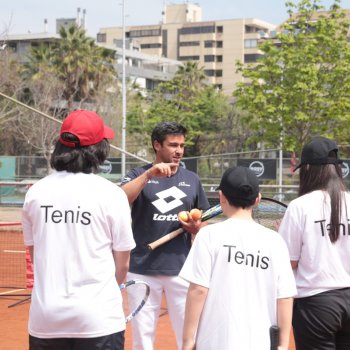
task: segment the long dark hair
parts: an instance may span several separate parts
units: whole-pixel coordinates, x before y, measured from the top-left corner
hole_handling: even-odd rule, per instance
[[[346,189],[342,176],[341,166],[338,164],[331,164],[315,165],[307,164],[301,166],[299,175],[300,179],[299,192],[299,196],[309,193],[316,190],[322,190],[327,192],[330,198],[331,210],[329,234],[332,243],[336,242],[340,233],[340,222],[342,210],[342,202],[344,198],[344,192]]]
[[[100,142],[94,145],[80,147],[78,139],[73,135],[65,132],[64,138],[77,143],[75,148],[68,147],[64,145],[58,140],[56,143],[55,148],[51,156],[50,163],[52,168],[58,171],[65,171],[73,173],[77,173],[81,172],[86,174],[99,172],[99,165],[102,165],[108,156],[110,150],[110,146],[108,140],[104,139]]]

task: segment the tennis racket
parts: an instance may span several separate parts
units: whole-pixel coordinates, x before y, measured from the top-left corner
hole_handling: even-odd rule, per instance
[[[258,206],[254,207],[253,212],[253,219],[262,225],[277,231],[281,220],[282,219],[287,207],[287,205],[277,200],[265,197],[262,198]],[[185,232],[183,228],[178,228],[180,229],[175,230],[148,244],[148,249],[153,250],[176,237],[182,233]],[[223,213],[220,204],[218,204],[206,210],[202,215],[201,221],[205,221],[213,218]]]
[[[270,335],[270,350],[277,350],[279,345],[279,327],[275,325],[274,325],[269,328]]]
[[[130,321],[136,316],[146,303],[150,293],[150,286],[146,282],[138,280],[131,280],[119,285],[120,289],[123,290],[123,289],[130,290],[132,289],[139,295],[140,301],[139,305],[133,310],[128,310],[128,306],[124,304],[124,311],[126,315],[125,320],[127,324]]]
[[[252,215],[254,220],[260,224],[264,226],[273,230],[278,231],[279,226],[282,219],[287,209],[287,205],[277,200],[270,198],[262,197],[260,202],[257,206],[253,208],[253,212]]]
[[[163,236],[157,240],[153,242],[148,244],[148,249],[153,250],[176,237],[185,231],[182,227],[169,233]],[[208,209],[203,213],[201,217],[201,221],[206,221],[212,218],[221,214],[222,210],[220,204],[218,204]]]

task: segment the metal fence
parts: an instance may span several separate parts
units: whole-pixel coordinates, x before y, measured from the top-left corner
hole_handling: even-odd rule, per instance
[[[279,169],[280,161],[276,156],[278,152],[270,151],[263,152],[255,152],[235,153],[186,158],[183,158],[182,166],[197,173],[200,178],[211,204],[216,204],[218,200],[218,193],[216,190],[223,172],[229,167],[236,165],[241,165],[249,167],[255,171],[260,180],[261,191],[264,196],[275,198],[287,202],[296,197],[298,182],[298,176],[292,173],[293,158],[283,158],[282,163],[282,170]],[[42,157],[14,156],[0,156],[0,205],[22,205],[26,191],[31,184],[48,175],[51,171],[48,160]],[[108,158],[101,168],[100,175],[117,184],[121,181],[121,158]],[[126,157],[126,172],[137,166],[144,165],[141,161]]]
[[[197,173],[212,204],[216,204],[218,200],[218,193],[216,189],[225,170],[231,166],[242,165],[251,168],[259,178],[261,191],[263,196],[277,199],[287,203],[297,196],[298,180],[298,174],[293,172],[294,167],[299,161],[292,157],[285,157],[280,160],[278,150],[258,151],[210,155],[198,157],[184,157],[181,165]],[[28,187],[51,172],[48,160],[42,157],[16,156],[0,156],[0,205],[21,205]],[[108,158],[100,168],[100,175],[117,184],[121,182],[121,158]],[[350,160],[344,160],[342,166],[343,177],[346,183],[350,185]],[[145,163],[131,157],[127,157],[125,165],[126,172]]]

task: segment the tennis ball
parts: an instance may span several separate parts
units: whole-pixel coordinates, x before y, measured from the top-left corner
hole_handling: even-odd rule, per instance
[[[188,221],[189,217],[188,218],[188,213],[186,211],[182,211],[178,213],[178,217],[182,220],[186,222]]]
[[[202,215],[202,211],[196,208],[193,208],[190,212],[190,214],[192,218],[192,219],[196,221],[200,219]]]

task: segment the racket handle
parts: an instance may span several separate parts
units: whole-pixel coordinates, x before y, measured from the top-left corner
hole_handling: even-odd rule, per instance
[[[183,228],[179,228],[179,229],[173,231],[163,236],[157,240],[153,242],[148,244],[147,246],[150,250],[154,250],[155,249],[159,246],[171,240],[177,236],[184,232]]]
[[[279,345],[279,327],[275,325],[273,325],[272,327],[271,325],[269,332],[270,330],[270,341],[271,343],[270,350],[277,350]]]

